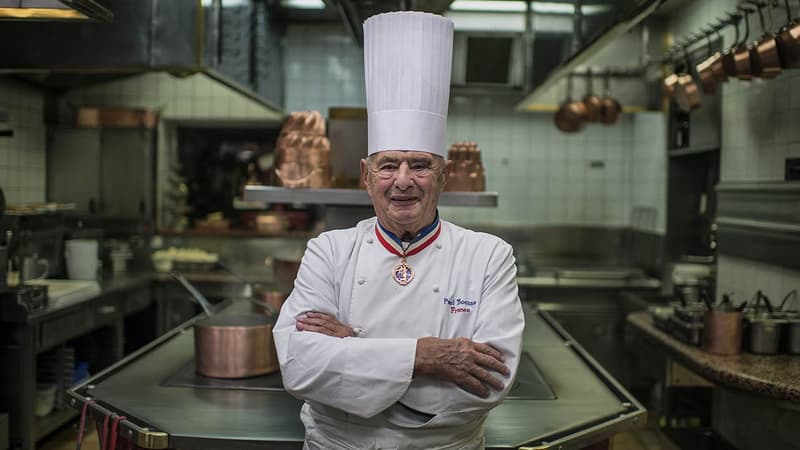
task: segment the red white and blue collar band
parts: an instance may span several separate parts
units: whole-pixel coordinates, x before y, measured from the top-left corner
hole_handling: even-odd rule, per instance
[[[423,228],[409,244],[404,248],[403,242],[397,236],[387,229],[382,226],[379,220],[376,223],[375,231],[378,241],[391,253],[401,257],[411,256],[420,252],[434,242],[438,237],[441,231],[441,223],[437,212],[435,219],[431,224]]]

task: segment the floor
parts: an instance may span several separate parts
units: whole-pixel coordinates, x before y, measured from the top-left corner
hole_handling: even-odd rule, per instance
[[[656,426],[654,421],[650,421],[646,427],[641,429],[616,435],[612,441],[611,450],[680,450],[665,437]],[[74,450],[76,446],[77,427],[70,424],[41,443],[36,450]],[[99,444],[97,434],[93,431],[86,435],[81,448],[87,450],[99,450]]]

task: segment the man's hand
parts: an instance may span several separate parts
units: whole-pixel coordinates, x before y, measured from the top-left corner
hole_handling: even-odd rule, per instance
[[[484,398],[489,396],[491,388],[499,391],[504,388],[504,383],[490,372],[498,372],[506,377],[510,376],[510,371],[505,365],[502,353],[489,345],[474,342],[466,338],[446,339],[431,337],[418,339],[417,343],[414,370],[414,376],[427,376],[452,382],[467,391]]]
[[[341,338],[355,336],[354,329],[341,323],[333,316],[328,314],[317,312],[308,312],[304,315],[299,317],[296,322],[296,328],[300,331],[310,331]]]

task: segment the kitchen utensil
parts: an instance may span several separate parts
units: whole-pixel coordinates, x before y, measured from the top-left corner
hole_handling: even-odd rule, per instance
[[[723,59],[723,55],[719,50],[711,56],[715,56],[714,60],[710,64],[712,75],[715,82],[719,84],[724,83],[728,81],[728,77],[724,69]],[[719,33],[719,27],[716,32],[718,41],[721,43],[722,39]]]
[[[751,63],[753,67],[753,75],[768,79],[777,77],[782,72],[780,58],[778,52],[776,39],[774,34],[766,30],[771,29],[773,24],[772,17],[772,10],[770,7],[770,24],[769,29],[765,24],[762,4],[758,4],[758,11],[761,27],[765,31],[760,40],[755,43],[750,47],[751,57]]]
[[[800,18],[796,19],[792,19],[790,9],[789,0],[785,0],[785,5],[787,17],[787,24],[781,29],[776,38],[777,47],[782,67],[787,69],[792,68],[800,68]]]
[[[607,71],[604,78],[604,96],[602,100],[602,115],[601,120],[603,124],[610,125],[617,122],[622,112],[622,106],[616,99],[611,96],[610,83],[611,75],[610,71]]]
[[[703,350],[716,354],[725,355],[733,355],[741,353],[742,331],[742,312],[718,310],[710,310],[705,313],[703,324],[702,343]]]
[[[751,52],[746,43],[749,38],[750,29],[749,24],[749,15],[751,11],[747,6],[744,5],[737,7],[742,11],[745,22],[745,36],[741,43],[738,45],[734,54],[736,69],[736,77],[741,80],[747,81],[752,80]]]
[[[583,120],[586,115],[586,105],[582,102],[572,100],[572,73],[567,78],[567,97],[554,116],[554,123],[559,130],[565,133],[573,133],[579,131],[583,125]]]
[[[34,254],[34,255],[25,256],[22,261],[21,274],[20,274],[22,282],[26,281],[47,278],[49,271],[49,261],[45,258],[38,258],[38,255]]]
[[[695,83],[693,74],[694,68],[689,56],[687,48],[684,46],[683,51],[687,70],[689,73],[680,74],[678,78],[675,94],[675,98],[679,108],[684,112],[688,112],[700,108],[700,96],[698,87]]]
[[[596,122],[601,121],[603,114],[603,100],[598,96],[593,93],[593,78],[591,69],[588,69],[586,77],[587,79],[587,91],[585,97],[582,99],[585,106],[585,111],[584,120],[588,122]]]
[[[712,69],[712,65],[721,55],[718,53],[712,53],[712,44],[710,36],[710,32],[706,32],[708,54],[707,58],[696,66],[696,70],[698,74],[701,87],[704,93],[709,94],[714,94],[716,91],[716,81]]]
[[[740,42],[739,24],[742,18],[742,16],[738,14],[729,14],[729,19],[734,26],[735,32],[735,37],[733,43],[722,55],[722,63],[725,74],[730,77],[735,77],[737,74],[737,69],[735,55],[737,49]]]
[[[203,376],[218,378],[242,378],[270,373],[279,370],[278,361],[272,335],[272,318],[262,314],[248,314],[214,315],[195,323],[194,328],[195,359],[196,371]]]
[[[786,324],[784,328],[788,334],[787,341],[787,352],[795,355],[800,354],[800,319],[796,318],[791,319],[787,319]]]
[[[678,80],[678,75],[674,73],[669,75],[664,79],[663,84],[664,90],[667,96],[671,98],[674,97],[677,84]]]
[[[764,317],[757,317],[750,320],[749,329],[749,344],[751,353],[764,354],[774,354],[778,352],[781,336],[782,328],[786,321],[772,318],[766,316]]]
[[[254,305],[254,311],[267,315],[275,315],[279,313],[283,304],[290,294],[288,292],[266,289],[256,286],[254,290],[254,297],[261,302],[264,306]]]
[[[246,314],[227,314],[215,315],[213,308],[205,297],[179,273],[174,272],[170,273],[202,306],[208,317],[194,323],[195,368],[198,373],[204,376],[216,378],[242,378],[270,373],[279,370],[278,362],[272,334],[272,325],[274,321],[274,315],[270,316],[256,313]]]

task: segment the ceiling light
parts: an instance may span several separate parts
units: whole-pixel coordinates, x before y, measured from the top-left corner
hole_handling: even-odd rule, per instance
[[[526,1],[502,1],[480,0],[455,0],[450,6],[449,10],[456,11],[485,12],[516,12],[521,13],[526,11]],[[574,5],[568,3],[564,3],[533,1],[531,7],[534,13],[547,14],[574,14],[575,10]],[[611,10],[610,5],[585,5],[581,8],[583,13],[589,15],[597,14]]]
[[[281,0],[281,6],[285,8],[298,9],[325,9],[325,3],[321,0]]]
[[[113,22],[113,15],[109,10],[92,0],[0,0],[0,20],[15,20],[72,21],[76,20],[85,21],[92,21]]]

